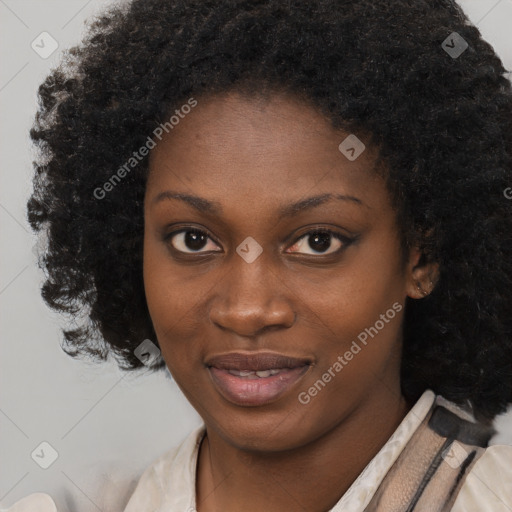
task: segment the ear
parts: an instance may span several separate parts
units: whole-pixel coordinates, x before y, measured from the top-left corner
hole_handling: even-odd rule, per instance
[[[439,267],[438,263],[425,261],[427,260],[419,248],[415,247],[410,249],[409,258],[407,265],[407,294],[410,298],[417,299],[423,298],[432,292],[439,278]]]

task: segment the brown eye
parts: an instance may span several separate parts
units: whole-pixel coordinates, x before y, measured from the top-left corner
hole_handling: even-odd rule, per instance
[[[188,229],[172,233],[166,237],[170,242],[174,249],[178,250],[178,251],[191,254],[200,252],[204,252],[215,250],[218,246],[212,242],[208,245],[209,241],[211,241],[210,237],[203,231],[195,229]],[[206,248],[206,251],[202,250]]]
[[[303,254],[318,255],[325,255],[334,253],[350,242],[347,238],[336,232],[325,230],[316,230],[308,233],[299,238],[288,251],[295,252],[299,252]]]

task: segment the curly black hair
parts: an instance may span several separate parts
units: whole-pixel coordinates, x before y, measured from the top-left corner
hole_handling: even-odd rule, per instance
[[[427,387],[460,405],[472,405],[478,418],[489,422],[512,401],[512,203],[504,193],[512,184],[512,89],[501,60],[453,0],[135,0],[126,5],[114,6],[92,21],[83,43],[67,51],[64,58],[39,88],[39,107],[30,136],[40,151],[35,163],[34,191],[28,202],[28,219],[34,231],[47,233],[47,246],[38,263],[47,272],[41,295],[51,308],[73,315],[75,326],[64,331],[62,347],[69,355],[105,360],[111,354],[124,371],[144,367],[133,351],[145,339],[156,340],[145,298],[142,272],[143,204],[148,165],[147,156],[125,171],[119,183],[108,180],[145,145],[157,126],[191,98],[236,90],[252,95],[284,91],[311,103],[337,127],[350,133],[367,134],[365,141],[379,148],[379,161],[385,164],[385,178],[396,209],[404,247],[420,246],[425,260],[439,263],[439,279],[430,297],[406,302],[401,387],[406,399],[414,402]],[[165,368],[162,358],[152,368]]]

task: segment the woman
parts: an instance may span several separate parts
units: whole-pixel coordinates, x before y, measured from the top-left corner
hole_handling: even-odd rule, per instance
[[[40,86],[41,106],[31,135],[41,151],[28,212],[33,229],[48,231],[49,247],[42,263],[48,275],[42,295],[51,307],[73,313],[88,308],[88,322],[65,333],[65,351],[105,359],[111,352],[126,371],[146,366],[168,370],[204,421],[178,448],[165,453],[144,472],[124,511],[286,511],[512,510],[512,447],[488,446],[493,420],[512,400],[512,330],[511,203],[504,192],[512,181],[512,91],[501,62],[454,2],[446,0],[385,1],[192,1],[136,0],[97,19],[86,41]]]

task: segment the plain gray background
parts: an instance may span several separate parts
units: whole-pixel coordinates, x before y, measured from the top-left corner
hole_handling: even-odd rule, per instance
[[[25,220],[25,204],[31,190],[32,162],[33,154],[28,137],[36,107],[36,89],[48,72],[59,60],[62,49],[78,43],[84,33],[84,20],[113,2],[102,0],[0,0],[0,31],[3,64],[0,70],[1,145],[0,222],[1,229],[0,282],[1,341],[0,348],[0,507],[8,507],[25,495],[38,491],[50,493],[60,511],[96,512],[121,510],[143,469],[164,451],[178,444],[201,420],[166,373],[124,375],[112,365],[90,366],[69,357],[60,348],[62,318],[48,310],[40,297],[41,273],[36,266],[33,251],[35,240]],[[512,0],[461,0],[461,5],[501,57],[507,70],[512,70]],[[48,469],[42,469],[30,456],[42,441],[49,443],[59,456]],[[48,32],[60,46],[49,58],[43,58],[32,49],[31,42],[40,41],[41,32]],[[498,436],[492,441],[512,444],[512,411],[497,420]],[[45,49],[51,46],[46,38]]]

